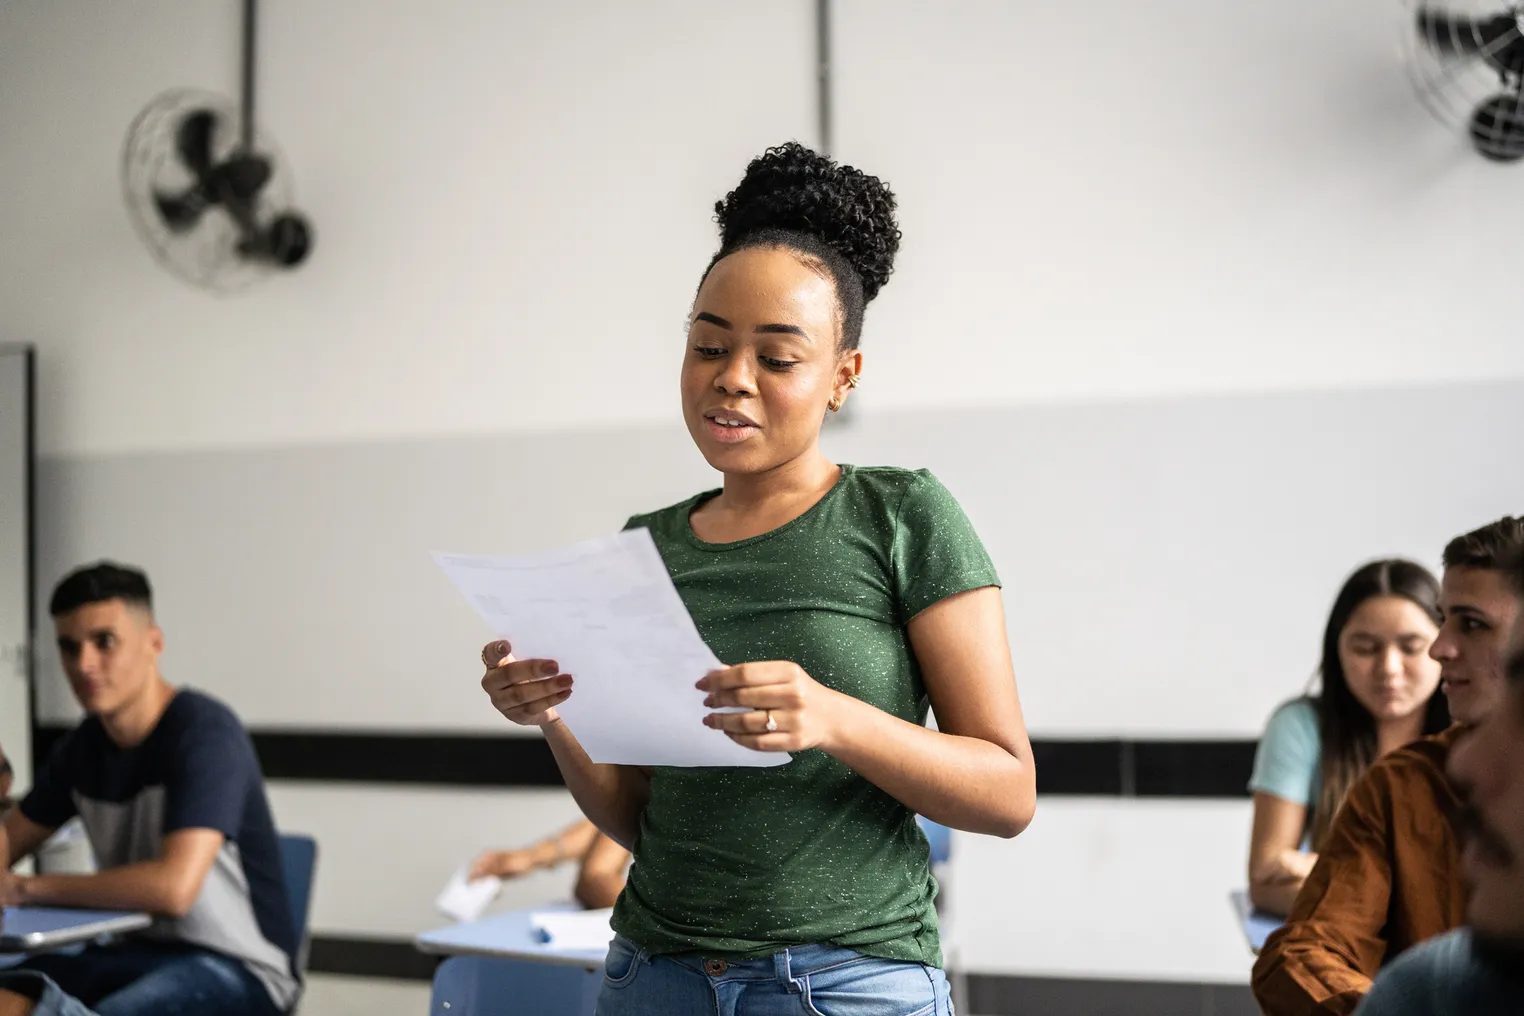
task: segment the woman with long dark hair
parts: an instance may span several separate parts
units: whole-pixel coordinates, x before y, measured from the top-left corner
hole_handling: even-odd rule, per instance
[[[1427,655],[1441,624],[1438,581],[1423,566],[1399,558],[1365,564],[1348,578],[1334,602],[1323,637],[1320,692],[1284,703],[1272,716],[1257,751],[1250,788],[1254,795],[1254,818],[1249,861],[1250,897],[1260,910],[1285,915],[1311,868],[1334,816],[1351,785],[1375,759],[1422,736],[1441,731],[1451,723],[1445,698],[1439,689],[1440,665]]]
[[[503,642],[486,647],[484,686],[506,718],[542,728],[577,804],[609,837],[633,850],[635,862],[616,906],[599,1012],[603,1016],[738,1013],[765,1016],[810,1012],[948,1015],[928,847],[915,815],[959,829],[1014,837],[1031,821],[1036,778],[1013,675],[998,578],[977,534],[952,495],[928,471],[834,464],[819,448],[822,421],[843,404],[865,375],[859,343],[865,305],[887,280],[900,239],[893,196],[882,181],[791,143],[753,160],[740,184],[718,206],[721,246],[703,275],[689,317],[680,384],[683,415],[696,446],[724,479],[723,487],[629,521],[649,530],[701,635],[728,667],[702,678],[694,693],[713,709],[704,722],[757,752],[792,752],[788,765],[760,768],[653,768],[593,764],[556,712],[575,684],[552,660],[514,660]],[[929,704],[939,729],[925,727]]]

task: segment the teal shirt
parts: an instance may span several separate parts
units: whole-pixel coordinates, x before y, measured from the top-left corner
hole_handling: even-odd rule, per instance
[[[1257,748],[1249,788],[1251,792],[1269,794],[1306,807],[1310,810],[1315,808],[1320,788],[1321,770],[1321,743],[1316,705],[1308,698],[1298,698],[1284,704],[1272,715]]]
[[[941,953],[927,843],[909,809],[826,753],[814,750],[796,753],[788,764],[771,768],[656,768],[627,884],[614,910],[614,930],[653,954],[696,953],[758,958],[799,943],[834,944],[874,956],[940,966]],[[928,697],[905,627],[918,612],[950,595],[1000,583],[981,541],[952,495],[927,471],[844,466],[838,483],[806,513],[767,534],[730,543],[706,543],[693,533],[688,516],[716,490],[628,523],[649,529],[684,602],[709,646],[727,664],[780,660],[795,661],[816,681],[919,726],[928,716]]]

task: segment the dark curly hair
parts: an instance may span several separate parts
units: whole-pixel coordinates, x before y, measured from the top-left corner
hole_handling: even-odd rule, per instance
[[[767,150],[749,164],[741,183],[715,206],[722,244],[704,272],[704,279],[720,260],[741,250],[760,247],[788,249],[833,282],[842,323],[841,346],[846,349],[858,348],[864,309],[890,277],[901,236],[895,220],[896,198],[884,182],[853,167],[842,165],[793,141]]]

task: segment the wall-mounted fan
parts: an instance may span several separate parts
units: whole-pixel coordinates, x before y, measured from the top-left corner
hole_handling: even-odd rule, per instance
[[[307,220],[292,210],[293,192],[290,174],[270,139],[255,128],[255,76],[256,0],[244,0],[242,91],[240,106],[207,91],[180,89],[160,94],[135,120],[129,130],[122,163],[123,192],[137,232],[161,264],[192,284],[224,292],[240,289],[278,269],[291,269],[310,254],[313,233]]]
[[[1404,32],[1407,65],[1422,101],[1441,121],[1468,133],[1477,151],[1496,161],[1514,161],[1524,158],[1524,2],[1499,4],[1498,0],[1406,0],[1411,17]]]

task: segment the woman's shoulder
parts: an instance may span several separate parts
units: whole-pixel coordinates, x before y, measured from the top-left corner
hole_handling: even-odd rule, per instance
[[[907,509],[922,508],[935,512],[945,506],[957,504],[955,498],[929,469],[892,466],[868,466],[844,465],[844,487],[855,501],[872,501],[885,507],[892,513],[898,514]]]
[[[627,530],[641,528],[646,528],[657,532],[679,522],[684,524],[698,504],[719,494],[718,488],[701,492],[674,504],[648,512],[633,515],[626,522],[623,528]]]
[[[1267,722],[1262,741],[1283,748],[1295,746],[1314,752],[1320,750],[1320,719],[1316,700],[1309,696],[1301,696],[1282,703],[1273,711]]]
[[[1267,729],[1275,728],[1308,731],[1316,737],[1319,727],[1319,719],[1317,703],[1313,697],[1304,695],[1289,700],[1280,704],[1272,713],[1267,723]]]
[[[1250,784],[1250,791],[1267,793],[1302,804],[1310,804],[1312,800],[1312,785],[1321,756],[1321,743],[1316,702],[1308,697],[1301,697],[1282,704],[1271,715],[1259,743]]]

